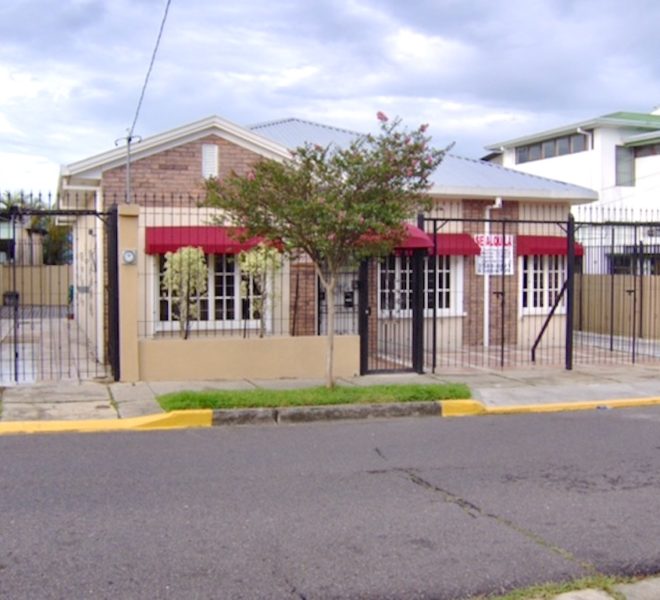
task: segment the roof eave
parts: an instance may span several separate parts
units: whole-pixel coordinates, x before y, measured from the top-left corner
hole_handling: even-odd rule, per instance
[[[583,204],[598,201],[598,193],[587,189],[577,192],[573,190],[548,190],[542,191],[531,189],[503,188],[487,188],[468,186],[449,186],[435,185],[427,193],[437,196],[466,199],[493,199],[497,197],[512,200],[569,202],[571,204]]]
[[[535,143],[547,139],[577,132],[578,129],[591,129],[608,126],[621,127],[653,129],[660,129],[660,127],[642,119],[638,120],[599,117],[594,119],[587,120],[529,135],[520,137],[485,146],[484,149],[495,152],[502,152],[503,149],[512,148],[517,146]]]

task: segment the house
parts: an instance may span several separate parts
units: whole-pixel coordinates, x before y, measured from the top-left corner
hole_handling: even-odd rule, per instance
[[[585,223],[580,234],[582,242],[588,247],[585,267],[590,273],[632,273],[639,244],[645,245],[643,272],[660,272],[660,228],[653,226],[638,228],[608,228],[597,224],[609,221],[640,223],[660,220],[658,209],[658,191],[660,187],[660,109],[650,113],[616,112],[486,146],[490,153],[485,159],[518,171],[564,181],[595,190],[598,194],[598,202],[574,211],[576,219]]]
[[[130,196],[126,195],[126,149],[119,148],[61,167],[60,208],[72,210],[74,234],[75,311],[94,325],[87,333],[101,360],[107,353],[111,334],[105,320],[108,291],[106,229],[102,217],[114,203],[119,205],[119,295],[121,310],[121,378],[126,380],[320,376],[323,370],[324,299],[311,264],[302,257],[289,260],[262,285],[241,272],[238,255],[253,244],[240,238],[218,211],[203,206],[205,177],[247,172],[253,162],[262,158],[281,160],[302,143],[347,145],[357,133],[295,118],[242,127],[214,116],[144,139],[131,147]],[[338,320],[337,374],[346,375],[376,370],[410,368],[410,350],[413,339],[414,256],[423,253],[423,333],[426,338],[424,364],[432,366],[495,360],[504,362],[504,354],[526,353],[555,303],[560,305],[544,339],[545,345],[563,347],[563,302],[560,293],[567,269],[566,222],[572,205],[595,201],[596,193],[582,187],[520,172],[494,164],[448,155],[438,170],[431,191],[435,207],[423,220],[407,224],[408,236],[392,255],[360,269],[349,266],[337,290]],[[207,293],[198,299],[200,312],[189,340],[177,340],[176,305],[161,282],[167,252],[191,244],[205,250],[209,276]],[[260,322],[265,322],[266,336],[259,337]],[[266,304],[256,301],[267,290]]]

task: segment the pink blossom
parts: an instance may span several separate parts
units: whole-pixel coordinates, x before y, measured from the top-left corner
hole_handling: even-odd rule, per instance
[[[388,118],[386,114],[381,111],[378,111],[376,117],[377,115],[377,119],[381,122],[384,123],[388,121]]]
[[[255,179],[255,175],[253,171],[249,171],[246,176],[247,180],[252,181]]]
[[[426,132],[429,126],[429,125],[427,122],[426,124],[422,124],[419,129],[421,133],[422,133]]]

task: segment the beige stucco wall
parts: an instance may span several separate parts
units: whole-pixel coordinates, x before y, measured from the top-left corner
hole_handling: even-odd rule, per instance
[[[274,337],[248,339],[221,338],[209,339],[179,339],[139,340],[139,380],[150,381],[285,378],[323,378],[325,370],[325,358],[326,338],[322,336]],[[335,340],[335,375],[339,377],[351,377],[359,374],[359,336],[337,336]]]
[[[6,292],[13,291],[18,291],[21,305],[57,306],[66,306],[68,302],[68,293],[72,278],[72,269],[71,265],[35,266],[17,266],[16,285],[14,289],[14,279],[11,267],[2,265],[0,269],[0,296]]]
[[[521,318],[518,329],[518,345],[522,348],[531,348],[540,332],[548,315],[544,314],[542,315],[526,315]],[[566,338],[565,336],[566,320],[565,314],[559,314],[555,313],[551,319],[539,345],[539,349],[556,348],[564,348]]]

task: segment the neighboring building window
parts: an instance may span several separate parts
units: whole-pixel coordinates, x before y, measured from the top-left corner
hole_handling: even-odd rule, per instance
[[[524,313],[547,313],[553,306],[561,290],[565,279],[566,266],[566,257],[549,255],[531,255],[521,257],[522,264],[521,305]],[[562,313],[565,309],[565,297],[557,309]]]
[[[516,163],[522,163],[580,152],[587,150],[586,136],[583,134],[573,134],[549,139],[542,142],[520,146],[515,149],[516,153]]]
[[[218,177],[219,149],[217,145],[213,144],[202,144],[202,176],[206,179],[210,177]]]
[[[615,167],[616,171],[616,176],[615,185],[620,186],[635,186],[634,152],[633,149],[622,146],[616,146],[616,156],[615,154],[616,163]]]
[[[636,158],[659,155],[660,153],[660,144],[656,143],[643,146],[635,147],[634,150],[634,154]]]
[[[436,315],[459,314],[463,304],[458,300],[462,293],[462,273],[463,257],[455,256],[438,256],[435,269],[433,257],[424,257],[424,308],[426,316],[432,316],[435,305]],[[390,255],[379,262],[379,313],[384,316],[408,317],[412,315],[412,264],[411,257]]]
[[[260,315],[255,307],[260,303],[254,301],[261,297],[261,291],[253,278],[241,273],[235,255],[205,255],[209,273],[207,289],[205,294],[196,299],[199,310],[199,322],[214,322],[228,324],[236,323],[242,325],[246,321],[258,320]],[[165,255],[159,255],[159,321],[164,322],[174,322],[176,318],[177,305],[172,296],[162,282],[165,268]]]

